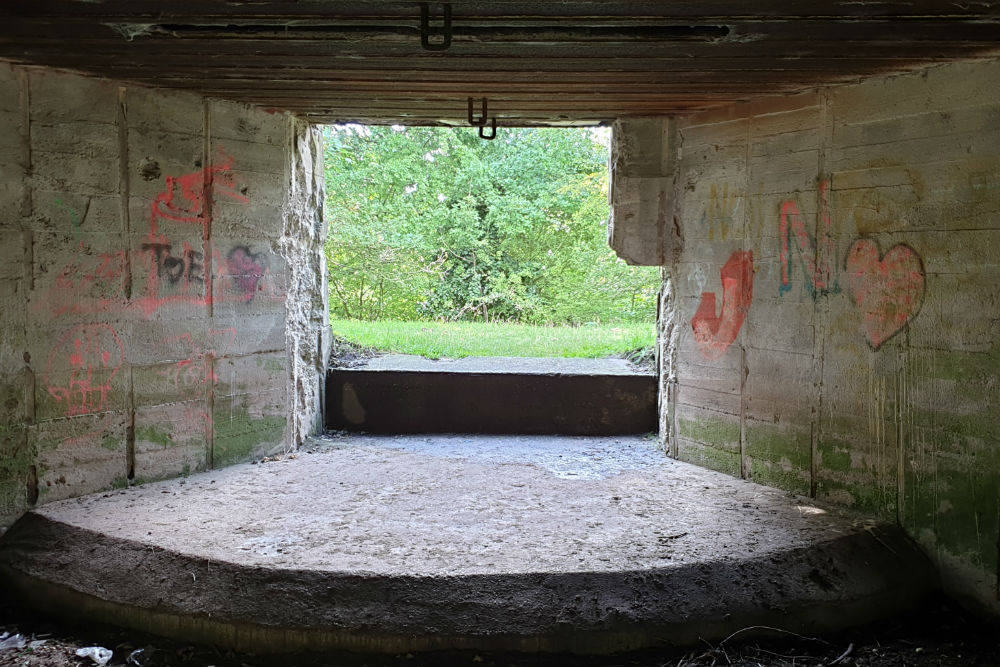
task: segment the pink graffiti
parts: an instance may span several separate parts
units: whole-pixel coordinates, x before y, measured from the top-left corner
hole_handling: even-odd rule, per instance
[[[873,241],[861,239],[855,242],[848,252],[846,263],[848,286],[852,296],[861,313],[866,336],[875,350],[905,327],[918,313],[922,305],[925,286],[925,272],[921,258],[911,247],[902,244],[896,245],[881,257],[878,245]]]
[[[247,246],[237,246],[230,251],[227,258],[227,268],[228,274],[244,298],[248,302],[252,300],[258,291],[258,284],[267,271],[262,254],[253,254]]]
[[[159,219],[164,219],[183,223],[202,224],[207,232],[212,220],[211,202],[206,206],[206,189],[210,183],[212,198],[221,195],[240,203],[249,203],[249,199],[238,192],[236,179],[232,171],[234,157],[226,155],[220,146],[219,155],[221,162],[209,165],[200,170],[179,176],[166,176],[166,189],[158,195],[152,205],[150,224],[150,237],[155,238],[159,232]]]
[[[217,384],[219,379],[214,370],[214,359],[226,354],[235,342],[237,334],[235,327],[221,330],[209,330],[208,335],[214,342],[197,343],[190,333],[165,340],[164,344],[172,344],[178,342],[185,342],[190,350],[187,358],[172,365],[166,372],[168,378],[172,380],[176,388],[187,387],[210,384]]]
[[[74,328],[60,339],[50,355],[44,379],[47,390],[56,401],[64,404],[68,416],[104,411],[111,391],[113,381],[125,359],[125,349],[117,331],[111,326],[104,324],[89,324]],[[67,365],[71,370],[68,379],[64,381],[60,379]]]
[[[72,262],[62,267],[55,280],[55,288],[48,291],[38,302],[56,317],[71,313],[81,312],[83,300],[98,298],[121,306],[125,293],[124,277],[127,264],[127,254],[122,251],[111,253],[100,253],[95,256],[83,255],[79,261]]]
[[[195,256],[187,251],[181,260],[171,256],[172,245],[160,229],[161,220],[190,224],[202,224],[204,237],[208,248],[209,231],[213,221],[215,200],[220,195],[243,204],[249,203],[249,199],[237,191],[238,186],[232,170],[234,159],[219,148],[220,163],[208,165],[200,170],[179,176],[166,176],[166,189],[157,196],[151,207],[150,230],[142,249],[151,251],[147,284],[147,294],[141,299],[140,304],[147,317],[170,301],[186,301],[201,305],[210,305],[215,297],[210,270],[205,271],[198,287],[199,292],[204,285],[205,295],[188,293],[191,281],[187,280],[182,294],[161,298],[161,281],[164,277],[165,261],[186,262]],[[197,260],[201,260],[204,255],[212,256],[206,248],[206,253],[197,253]],[[171,279],[169,272],[165,278]]]
[[[731,344],[736,340],[752,302],[754,277],[753,256],[752,251],[738,251],[733,253],[721,270],[721,276],[723,293],[721,310],[717,315],[716,295],[712,292],[703,292],[700,304],[691,322],[694,332],[695,340],[702,355],[709,360],[716,360],[722,357]]]
[[[831,270],[829,258],[833,256],[832,223],[828,196],[829,180],[823,180],[818,187],[823,207],[820,218],[821,228],[818,232],[817,242],[814,244],[807,231],[799,208],[796,202],[789,200],[781,204],[780,225],[780,238],[781,282],[779,291],[782,295],[791,289],[791,245],[790,230],[795,236],[805,272],[806,288],[814,296],[824,293],[831,288]]]
[[[234,160],[220,149],[220,161],[197,171],[177,176],[167,176],[165,188],[152,202],[148,232],[138,250],[127,252],[103,253],[93,258],[81,241],[80,248],[81,259],[67,264],[58,272],[54,285],[39,292],[32,307],[38,312],[48,312],[57,317],[69,314],[95,314],[140,311],[147,319],[171,303],[203,308],[221,302],[246,303],[258,298],[276,301],[284,299],[284,294],[270,282],[265,252],[255,253],[245,244],[230,246],[227,253],[216,248],[209,237],[214,205],[222,197],[241,204],[249,203],[232,171]],[[202,243],[172,243],[165,228],[174,223],[203,225]],[[133,292],[133,276],[138,278]],[[187,229],[184,238],[192,236]]]

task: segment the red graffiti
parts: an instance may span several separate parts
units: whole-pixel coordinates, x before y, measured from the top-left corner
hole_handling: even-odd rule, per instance
[[[903,329],[910,320],[917,315],[922,305],[925,286],[925,272],[921,258],[911,247],[902,244],[894,246],[882,258],[875,242],[863,239],[855,242],[848,252],[846,263],[848,285],[853,299],[861,312],[866,335],[875,351],[886,341]]]
[[[105,409],[112,387],[112,383],[125,359],[125,349],[117,331],[107,324],[90,324],[76,327],[61,338],[49,357],[44,381],[49,394],[58,402],[65,404],[66,412],[69,416],[99,412]],[[70,367],[69,376],[65,381],[60,379],[66,366]]]
[[[220,149],[220,162],[181,176],[166,176],[166,189],[156,197],[151,207],[149,231],[138,250],[92,255],[81,241],[80,248],[81,260],[69,263],[58,273],[54,285],[40,291],[32,306],[39,312],[49,312],[56,317],[68,314],[94,314],[139,311],[148,319],[170,303],[202,308],[220,302],[246,303],[258,298],[281,300],[285,296],[270,279],[265,252],[254,253],[249,245],[230,245],[228,253],[215,248],[209,237],[214,205],[222,197],[241,204],[249,203],[232,172],[234,160]],[[168,228],[173,223],[203,225],[204,233],[198,243],[172,243]],[[192,238],[189,228],[182,234],[182,238]]]
[[[161,218],[183,223],[202,224],[207,232],[212,220],[213,213],[210,205],[206,207],[206,190],[211,183],[212,198],[222,195],[240,203],[249,203],[249,199],[238,192],[235,177],[232,172],[234,160],[220,148],[219,153],[221,162],[207,166],[201,170],[179,176],[166,176],[166,190],[159,194],[152,205],[150,225],[150,237],[155,238],[159,232],[159,222]]]
[[[252,300],[258,291],[258,284],[268,270],[262,254],[253,254],[247,246],[237,246],[230,251],[227,257],[227,270],[229,276],[243,296],[244,300],[248,302]]]
[[[83,298],[100,298],[120,305],[125,295],[124,277],[127,264],[127,254],[122,251],[111,253],[100,253],[95,256],[84,255],[79,261],[65,265],[56,277],[54,290],[50,290],[40,301],[55,316],[82,312]]]
[[[791,289],[791,240],[789,232],[794,233],[805,272],[806,286],[809,293],[815,296],[829,290],[831,286],[831,270],[829,258],[833,256],[833,242],[831,234],[832,222],[828,198],[829,180],[823,180],[819,186],[820,197],[822,202],[822,212],[820,218],[821,228],[818,232],[817,242],[814,244],[807,231],[799,208],[795,201],[788,200],[781,205],[780,224],[780,238],[781,282],[779,291],[782,295]]]
[[[165,340],[165,344],[184,342],[190,347],[189,357],[177,363],[167,370],[167,375],[174,383],[176,388],[180,389],[185,386],[212,384],[217,384],[219,379],[214,370],[214,359],[227,353],[236,340],[237,331],[234,327],[221,330],[212,330],[208,332],[210,338],[214,339],[215,344],[204,344],[196,343],[190,333]]]
[[[754,275],[752,251],[738,251],[733,253],[721,270],[723,293],[721,311],[717,314],[715,292],[702,292],[700,305],[691,322],[694,332],[695,340],[702,355],[709,360],[716,360],[722,357],[731,344],[736,340],[752,302]]]
[[[211,271],[204,272],[200,282],[205,288],[205,294],[188,295],[188,290],[191,284],[192,261],[200,271],[204,266],[199,263],[207,255],[211,256],[209,233],[214,216],[214,202],[220,195],[243,204],[249,203],[249,199],[237,190],[238,186],[232,170],[234,159],[219,148],[220,162],[209,165],[200,170],[179,176],[166,176],[166,189],[157,196],[151,206],[150,231],[142,250],[151,252],[146,294],[141,304],[148,317],[166,302],[161,297],[161,279],[166,278],[173,286],[183,275],[185,282],[182,294],[165,297],[167,301],[176,300],[200,302],[208,306],[214,299]],[[171,244],[160,228],[161,220],[202,225],[206,248],[204,253],[196,253],[186,244],[182,258],[171,256]]]

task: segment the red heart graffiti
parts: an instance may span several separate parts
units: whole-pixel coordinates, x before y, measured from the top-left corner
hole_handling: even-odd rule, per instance
[[[921,258],[911,247],[902,244],[894,246],[881,259],[877,243],[869,240],[858,240],[851,247],[847,255],[846,266],[848,285],[853,298],[860,310],[868,339],[876,350],[886,341],[900,331],[919,311],[922,305],[925,286],[925,273]]]

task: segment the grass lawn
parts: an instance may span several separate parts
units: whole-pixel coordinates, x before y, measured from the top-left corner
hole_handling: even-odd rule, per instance
[[[655,338],[655,323],[571,326],[535,326],[503,323],[368,321],[334,319],[331,323],[334,334],[353,343],[383,351],[421,355],[430,358],[457,358],[469,356],[565,357],[599,358],[623,354],[654,346]]]

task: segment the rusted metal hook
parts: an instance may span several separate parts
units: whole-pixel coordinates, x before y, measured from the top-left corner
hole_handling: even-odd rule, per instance
[[[431,31],[429,26],[430,20],[430,8],[428,2],[422,2],[420,5],[421,16],[420,21],[421,45],[425,50],[432,51],[442,51],[446,50],[450,47],[452,38],[452,8],[450,3],[443,3],[443,23],[441,33],[442,42],[433,44],[430,41]]]
[[[492,129],[492,133],[487,136],[484,131],[485,127],[485,118],[483,125],[479,127],[479,138],[486,140],[492,140],[496,138],[497,134],[497,126],[496,119],[494,116],[491,120]]]
[[[472,97],[468,97],[468,114],[467,116],[469,125],[481,127],[486,125],[488,116],[488,104],[486,96],[482,98],[482,108],[481,115],[478,119],[473,116],[474,101]]]

